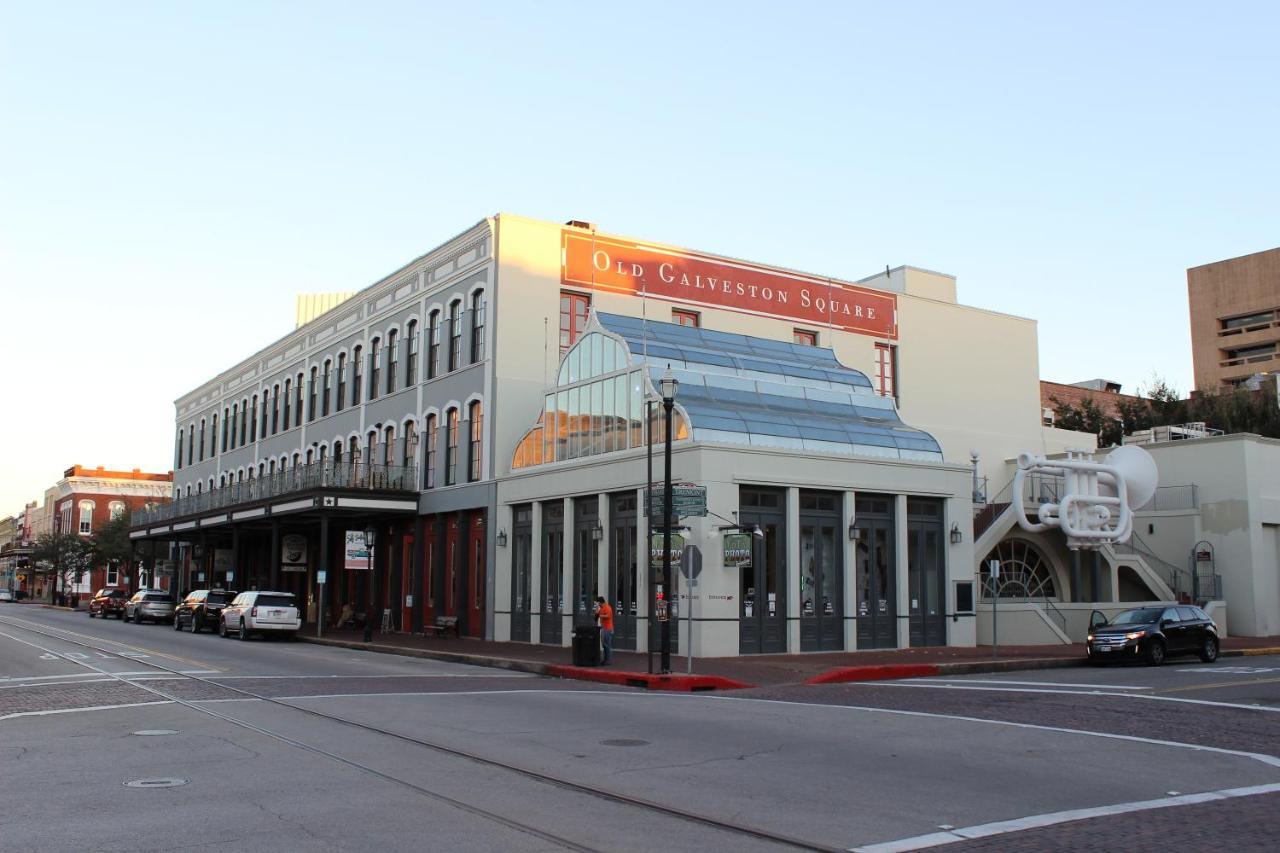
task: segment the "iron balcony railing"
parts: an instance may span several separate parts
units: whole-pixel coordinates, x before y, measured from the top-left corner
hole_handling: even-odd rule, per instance
[[[325,461],[285,469],[261,477],[234,483],[202,493],[182,496],[169,503],[155,505],[134,511],[131,518],[131,526],[140,527],[172,519],[274,498],[303,491],[327,489],[416,492],[415,466],[379,465]]]

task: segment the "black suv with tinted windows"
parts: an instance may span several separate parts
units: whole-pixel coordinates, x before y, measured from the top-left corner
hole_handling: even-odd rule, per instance
[[[114,588],[103,588],[98,591],[89,603],[88,612],[90,617],[101,615],[104,618],[111,615],[122,620],[128,595],[125,590]]]
[[[220,589],[210,589],[192,591],[175,609],[174,630],[179,631],[186,627],[194,634],[205,628],[214,629],[218,626],[222,609],[237,596],[237,592]]]
[[[1184,654],[1197,654],[1206,664],[1215,661],[1219,654],[1220,640],[1216,624],[1201,608],[1187,605],[1166,605],[1135,608],[1121,612],[1109,621],[1092,622],[1087,639],[1087,654],[1090,662],[1140,660],[1157,667],[1169,656]]]

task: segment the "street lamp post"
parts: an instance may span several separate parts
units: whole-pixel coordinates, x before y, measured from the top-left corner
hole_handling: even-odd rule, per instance
[[[376,528],[371,524],[364,529],[363,534],[368,564],[369,580],[368,578],[369,601],[366,611],[366,615],[363,638],[366,643],[372,641],[373,627],[373,618],[376,612],[377,580],[373,567],[373,549],[376,542]]]
[[[663,591],[667,600],[667,612],[661,623],[660,647],[661,659],[660,667],[662,674],[670,674],[670,612],[673,585],[671,559],[671,526],[673,513],[672,458],[672,414],[678,383],[669,365],[660,382],[665,418],[665,463],[663,513]]]

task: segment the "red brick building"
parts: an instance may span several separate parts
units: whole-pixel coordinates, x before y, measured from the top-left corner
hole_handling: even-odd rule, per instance
[[[112,518],[126,511],[131,512],[149,504],[167,503],[171,498],[173,473],[149,473],[136,469],[127,472],[107,470],[101,466],[91,469],[76,464],[66,470],[56,486],[57,496],[54,507],[53,528],[55,532],[74,532],[86,537],[94,535]],[[129,581],[128,566],[97,566],[69,591],[83,600],[102,587],[109,586],[128,587]]]
[[[1139,396],[1120,394],[1121,384],[1102,379],[1097,379],[1084,382],[1068,384],[1045,381],[1040,381],[1040,391],[1043,423],[1047,426],[1054,426],[1054,413],[1059,403],[1079,408],[1086,399],[1091,400],[1106,415],[1112,417],[1120,417],[1119,404],[1123,401],[1135,403],[1144,399]]]

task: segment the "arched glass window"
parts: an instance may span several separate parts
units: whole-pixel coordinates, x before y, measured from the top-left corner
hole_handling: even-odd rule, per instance
[[[295,470],[299,465],[301,457],[299,452],[294,452],[292,456],[292,466]]]
[[[436,471],[436,456],[438,436],[438,417],[434,414],[430,414],[426,420],[425,439],[426,443],[425,458],[424,487],[430,489],[435,487]]]
[[[341,464],[343,457],[343,450],[344,448],[342,440],[338,440],[333,443],[332,450],[332,456],[335,466]]]
[[[352,435],[349,440],[348,448],[349,452],[348,454],[350,463],[353,465],[360,463],[360,450],[358,438]]]
[[[109,504],[109,516],[112,521],[117,520],[124,515],[127,509],[126,503],[122,501],[111,501]]]
[[[175,470],[180,470],[183,466],[183,450],[182,446],[183,440],[183,430],[180,426],[177,431],[176,440],[176,457]]]
[[[461,318],[461,300],[456,300],[449,305],[449,314],[450,334],[448,354],[448,371],[458,370],[459,365],[462,333]]]
[[[480,401],[473,401],[469,407],[470,439],[468,449],[468,478],[471,483],[481,480],[482,468],[482,407]]]
[[[376,337],[371,340],[370,347],[370,378],[368,400],[376,400],[379,395],[381,344],[380,338]]]
[[[290,415],[291,411],[292,387],[292,380],[287,378],[284,383],[283,416],[282,420],[284,429],[287,430],[291,427]]]
[[[308,413],[307,418],[308,422],[314,421],[316,416],[318,388],[318,367],[311,366],[308,387]]]
[[[216,457],[218,450],[219,428],[219,415],[216,411],[212,417],[212,426],[210,438],[210,450],[209,454],[211,458]]]
[[[427,378],[431,379],[437,376],[439,372],[440,328],[440,310],[432,310],[429,317],[427,363]]]
[[[228,444],[230,419],[230,409],[224,405],[222,417],[221,452],[227,452],[228,448]]]
[[[417,320],[408,322],[406,346],[407,351],[406,362],[406,386],[412,386],[417,383],[419,345],[417,329],[418,325]]]
[[[446,438],[445,485],[454,485],[457,481],[458,429],[459,412],[457,408],[450,408],[446,415]]]
[[[416,472],[417,431],[415,422],[411,421],[405,425],[402,465],[411,472]]]
[[[362,358],[363,350],[362,346],[356,346],[353,351],[352,362],[353,377],[352,384],[352,406],[359,405],[361,401],[363,376],[363,369]]]
[[[241,417],[240,412],[240,408],[238,402],[232,405],[231,415],[230,438],[230,447],[234,450],[238,445],[238,433],[237,428]]]
[[[1015,538],[1000,541],[981,563],[979,580],[983,598],[990,599],[994,587],[1000,599],[1043,599],[1056,597],[1056,591],[1051,563],[1036,546],[1027,540]],[[991,560],[999,560],[1000,570],[994,584],[989,572],[989,565]]]
[[[187,464],[189,465],[193,464],[194,442],[194,423],[188,426],[187,445]]]
[[[393,329],[387,333],[387,350],[388,358],[387,381],[386,393],[390,394],[395,392],[396,387],[398,368],[398,360],[399,356],[397,344],[397,330]]]
[[[249,408],[249,402],[247,398],[242,398],[240,409],[240,445],[243,445],[251,441],[247,427]]]
[[[273,458],[268,461],[268,475],[274,475],[276,467],[276,460]]]
[[[390,425],[385,428],[385,433],[382,450],[383,454],[382,464],[390,466],[395,464],[395,429],[394,425]]]
[[[225,487],[226,482],[226,478],[224,473],[219,475],[218,485],[220,489]]]
[[[313,464],[314,458],[314,449],[309,447],[306,451],[305,458],[306,463],[309,467],[309,465]]]
[[[366,440],[365,458],[370,466],[377,464],[379,460],[377,453],[378,449],[378,434],[375,430],[371,430],[367,433]]]
[[[322,416],[327,416],[330,411],[331,389],[332,359],[326,359],[323,363],[323,385],[321,411]]]
[[[319,448],[319,461],[322,466],[326,459],[326,455],[327,445],[321,445]]]
[[[198,460],[203,462],[205,454],[206,421],[202,418],[200,422],[199,433],[199,441]]]
[[[93,501],[85,500],[79,502],[79,517],[78,530],[80,534],[92,534],[93,513],[96,505]]]
[[[299,427],[303,424],[304,410],[303,400],[304,386],[304,374],[300,372],[296,375],[295,394],[295,427]]]
[[[483,290],[479,290],[472,295],[471,316],[471,344],[470,363],[474,364],[479,362],[484,357],[486,310],[484,294]]]
[[[338,355],[337,368],[336,411],[342,411],[345,405],[346,393],[346,353],[341,353]]]
[[[265,387],[262,390],[262,417],[260,431],[260,436],[265,440],[268,435],[269,412],[268,405],[268,397],[270,393],[269,389]]]
[[[278,434],[280,425],[279,421],[280,411],[280,387],[277,383],[272,389],[271,435]]]

